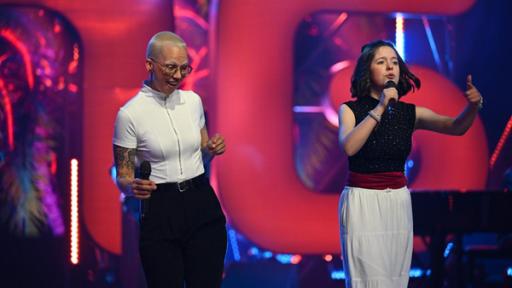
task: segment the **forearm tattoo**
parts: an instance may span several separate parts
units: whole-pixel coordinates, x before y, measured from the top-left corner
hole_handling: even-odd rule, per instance
[[[127,148],[115,145],[113,146],[114,153],[114,159],[117,172],[120,177],[127,177],[132,176],[133,178],[135,167],[135,159],[136,149],[131,148]]]

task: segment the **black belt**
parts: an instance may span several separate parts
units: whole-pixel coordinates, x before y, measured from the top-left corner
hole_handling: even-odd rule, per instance
[[[190,189],[195,186],[197,187],[199,184],[204,175],[205,174],[200,175],[190,179],[179,182],[171,182],[159,184],[165,187],[166,186],[170,186],[177,190],[181,192],[184,192]]]
[[[204,177],[204,173],[200,175],[190,179],[179,182],[170,182],[158,184],[157,185],[159,189],[163,189],[164,191],[170,189],[181,192],[184,192],[194,187],[200,187],[203,176]],[[140,208],[141,218],[144,218],[149,213],[150,205],[150,199],[145,199],[140,202],[141,207]]]

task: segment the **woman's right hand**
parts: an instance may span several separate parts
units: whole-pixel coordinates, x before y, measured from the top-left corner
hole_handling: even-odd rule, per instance
[[[157,189],[156,183],[150,180],[147,180],[136,178],[132,181],[131,186],[131,190],[134,197],[140,200],[144,200],[150,198],[153,191]]]
[[[398,96],[398,90],[394,87],[390,87],[388,88],[384,88],[381,93],[380,97],[379,101],[380,99],[379,105],[383,107],[384,108],[388,106],[392,98],[393,99],[396,101],[398,101],[399,97]]]

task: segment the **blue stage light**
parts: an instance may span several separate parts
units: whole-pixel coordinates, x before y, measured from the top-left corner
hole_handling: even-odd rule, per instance
[[[277,261],[283,264],[291,264],[292,256],[294,255],[288,254],[277,254],[275,257]]]
[[[336,280],[344,280],[346,276],[344,270],[334,270],[332,271],[331,272],[331,279]]]
[[[233,259],[236,261],[240,261],[241,258],[239,249],[237,237],[236,232],[234,229],[229,229],[228,232],[229,239],[232,250],[233,255]]]
[[[446,258],[450,255],[450,253],[453,248],[454,244],[451,242],[449,242],[446,247],[443,255],[445,259]]]

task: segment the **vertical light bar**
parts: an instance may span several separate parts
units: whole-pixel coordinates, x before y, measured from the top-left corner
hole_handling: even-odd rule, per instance
[[[427,36],[434,60],[435,61],[438,68],[438,71],[443,72],[443,68],[435,39],[427,17],[426,16],[422,16],[422,22]]]
[[[229,240],[231,245],[234,260],[237,262],[241,260],[241,256],[240,254],[239,247],[237,239],[236,231],[233,229],[228,229]]]
[[[504,130],[492,155],[489,163],[490,169],[493,169],[496,162],[500,154],[507,139],[510,135],[512,131],[512,116],[511,116],[508,121]]]
[[[397,12],[395,22],[396,22],[395,41],[396,48],[398,52],[404,61],[405,61],[406,57],[405,53],[405,49],[404,28],[404,19],[402,14]]]
[[[70,183],[70,195],[71,193],[70,202],[70,260],[72,264],[77,265],[79,262],[79,237],[78,196],[78,160],[74,158],[71,160],[70,171],[71,176]]]

